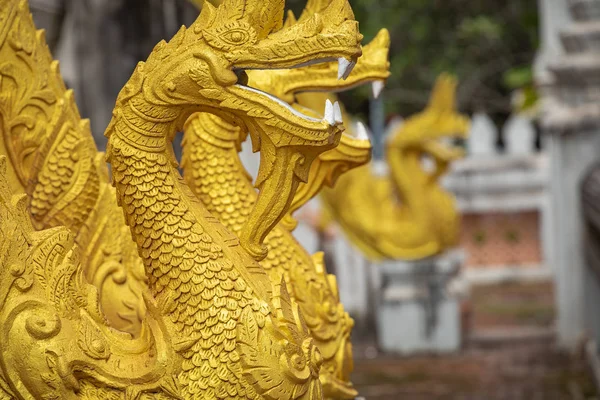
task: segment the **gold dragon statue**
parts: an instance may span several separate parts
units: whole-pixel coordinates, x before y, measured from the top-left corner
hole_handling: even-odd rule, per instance
[[[329,186],[336,185],[332,188],[324,188],[321,193],[321,202],[326,213],[341,226],[346,236],[371,260],[392,259],[419,259],[435,255],[455,245],[458,238],[459,218],[453,196],[441,187],[439,179],[447,170],[451,162],[463,156],[463,150],[454,146],[447,140],[467,138],[469,128],[468,117],[457,113],[455,102],[456,79],[444,73],[438,79],[432,93],[429,104],[424,111],[409,118],[389,136],[386,146],[386,157],[390,171],[389,176],[374,174],[370,165],[363,166],[340,176],[338,180],[323,182]],[[304,195],[292,209],[296,209],[319,189],[307,187],[298,191],[296,197]],[[314,163],[312,167],[314,174],[324,174],[331,169],[331,164]],[[425,155],[433,160],[433,170],[425,169],[422,160]],[[348,144],[357,158],[362,146]],[[316,99],[311,95],[302,99],[309,107]],[[344,149],[341,145],[331,153],[339,152]],[[366,129],[359,125],[359,130],[366,134]]]
[[[283,79],[279,81],[271,80],[265,85],[268,91],[284,97],[294,94],[293,98],[287,98],[300,110],[311,110],[316,113],[322,104],[333,104],[341,115],[344,122],[348,123],[352,120],[335,93],[369,83],[372,85],[374,98],[379,96],[389,75],[389,67],[388,56],[390,41],[389,34],[386,29],[382,29],[369,44],[363,47],[363,54],[348,79],[336,81],[334,72],[323,70],[322,66],[317,66],[312,72],[318,79],[308,79],[311,75],[305,76],[305,84],[301,85],[290,79]],[[306,182],[301,183],[290,207],[289,214],[282,220],[282,224],[289,230],[293,230],[297,224],[291,214],[320,192],[323,186],[334,186],[339,177],[352,169],[368,163],[371,157],[371,146],[366,129],[362,123],[358,123],[355,128],[352,124],[346,124],[346,130],[342,136],[338,146],[320,155],[311,166],[308,178]],[[273,84],[280,82],[293,82],[290,84]]]
[[[284,1],[228,0],[217,8],[207,4],[191,28],[183,28],[168,42],[159,43],[145,63],[140,63],[120,94],[107,133],[109,140],[108,155],[120,210],[114,211],[115,190],[107,185],[109,175],[94,148],[87,122],[80,119],[71,92],[66,90],[40,31],[36,32],[25,0],[0,0],[0,89],[1,147],[0,246],[0,395],[9,398],[64,399],[70,398],[111,399],[185,398],[316,399],[323,397],[319,370],[323,360],[297,303],[288,296],[285,280],[272,282],[258,261],[269,254],[263,240],[287,212],[300,180],[306,180],[312,161],[337,145],[342,131],[339,115],[333,121],[304,115],[279,99],[245,85],[244,69],[279,69],[342,58],[343,72],[359,58],[361,35],[346,0],[335,0],[325,9],[291,26],[282,27]],[[261,179],[254,207],[248,211],[238,239],[194,195],[178,173],[169,141],[193,112],[210,112],[250,133],[256,149],[261,151]],[[103,296],[106,291],[119,296],[117,300]],[[124,303],[133,315],[118,311]]]
[[[335,277],[327,274],[321,253],[310,256],[285,227],[282,222],[273,228],[264,240],[269,250],[268,256],[260,262],[273,281],[285,280],[292,298],[298,303],[317,346],[320,350],[324,361],[320,376],[326,398],[354,398],[357,394],[349,380],[352,369],[352,355],[350,337],[353,322],[341,305]],[[257,201],[257,195],[252,182],[238,155],[241,143],[247,135],[236,126],[210,113],[199,113],[187,120],[185,128],[182,165],[186,182],[211,213],[215,216],[233,232],[239,235]],[[320,119],[328,120],[333,124],[342,120],[339,104],[324,100],[319,104],[320,111],[298,107],[294,100],[297,92],[317,90],[343,90],[369,82],[377,82],[376,87],[389,76],[387,56],[389,45],[389,34],[383,29],[372,42],[363,48],[363,54],[356,66],[349,64],[344,57],[336,62],[314,65],[302,68],[271,71],[248,71],[243,80],[252,87],[268,93],[291,104],[294,109]],[[326,9],[330,2],[310,0],[298,22],[290,12],[285,25],[292,28]],[[343,134],[340,146],[347,141],[357,142],[369,151],[371,147],[367,137],[353,138]],[[260,187],[265,172],[262,163],[255,186]],[[318,163],[321,158],[331,159],[331,150],[320,155],[312,164]],[[324,107],[325,115],[320,112]]]
[[[3,17],[0,32],[0,81],[1,85],[0,102],[2,140],[0,144],[0,154],[9,155],[8,181],[15,193],[27,193],[29,197],[29,211],[36,229],[66,226],[75,233],[85,271],[86,279],[98,288],[105,315],[113,327],[139,335],[144,305],[139,303],[146,280],[142,260],[138,256],[121,211],[116,204],[114,190],[109,184],[108,171],[102,157],[97,152],[87,121],[81,120],[74,104],[72,92],[65,89],[58,71],[58,63],[53,61],[45,48],[43,35],[37,32],[29,19],[26,4],[13,1],[2,0],[0,13]]]

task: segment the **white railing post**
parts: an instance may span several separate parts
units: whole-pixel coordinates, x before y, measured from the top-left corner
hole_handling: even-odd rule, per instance
[[[517,114],[513,114],[506,122],[503,128],[503,136],[504,136],[506,152],[512,155],[527,155],[535,153],[535,140],[536,132],[530,119],[525,116]]]
[[[496,143],[498,131],[490,117],[483,113],[479,112],[473,115],[471,123],[471,131],[467,143],[468,154],[471,156],[488,156],[497,154]]]

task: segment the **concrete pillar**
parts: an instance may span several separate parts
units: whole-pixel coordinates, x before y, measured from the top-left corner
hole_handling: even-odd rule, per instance
[[[587,168],[597,160],[600,153],[600,132],[595,131],[575,132],[565,135],[553,135],[550,143],[552,160],[551,173],[551,192],[554,229],[553,241],[554,245],[553,260],[556,289],[557,323],[558,343],[567,348],[575,348],[586,329],[585,306],[585,297],[586,265],[583,246],[584,230],[580,197],[580,185]]]
[[[534,65],[534,71],[537,83],[552,79],[551,75],[547,68],[550,62],[563,53],[559,35],[560,30],[568,24],[571,19],[567,4],[567,0],[538,0],[540,19],[540,47]]]
[[[600,157],[600,107],[597,106],[600,92],[600,81],[596,78],[600,72],[600,20],[600,0],[569,0],[567,4],[574,21],[561,30],[560,38],[564,47],[565,55],[557,57],[551,62],[547,73],[542,74],[541,82],[544,95],[542,126],[549,139],[551,159],[551,192],[553,223],[552,246],[553,250],[552,258],[556,282],[556,296],[558,317],[557,324],[558,343],[563,347],[574,349],[589,326],[590,319],[586,318],[585,299],[593,297],[585,294],[592,286],[586,284],[588,273],[583,249],[584,229],[581,205],[580,185],[586,171]],[[557,0],[545,0],[541,11],[545,21],[548,16],[564,20],[554,7],[560,11],[565,4]],[[553,34],[543,30],[545,36]]]

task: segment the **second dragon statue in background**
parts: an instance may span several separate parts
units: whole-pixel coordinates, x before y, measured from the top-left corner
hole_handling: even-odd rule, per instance
[[[389,175],[374,175],[370,166],[361,167],[341,176],[334,187],[323,189],[321,200],[326,210],[341,227],[350,240],[371,260],[398,259],[411,260],[429,257],[440,253],[456,245],[458,239],[459,217],[453,196],[442,187],[439,179],[446,173],[451,162],[463,156],[463,150],[450,143],[453,139],[465,139],[469,131],[469,119],[457,112],[455,102],[456,79],[445,74],[438,78],[429,103],[425,110],[409,118],[389,136],[386,146],[386,157],[389,168]],[[432,162],[429,169],[423,164],[423,157],[428,157]]]

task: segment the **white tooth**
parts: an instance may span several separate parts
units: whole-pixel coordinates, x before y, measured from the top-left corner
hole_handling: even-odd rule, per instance
[[[353,70],[356,65],[356,61],[351,61],[349,66],[346,69],[346,71],[343,77],[344,80],[346,80],[349,76]]]
[[[368,131],[366,127],[363,123],[359,121],[356,126],[356,138],[360,140],[363,140],[368,141],[369,139]]]
[[[339,80],[344,79],[347,73],[346,71],[347,71],[351,63],[352,62],[343,57],[338,58],[338,78]]]
[[[333,105],[334,115],[334,119],[336,123],[343,123],[343,120],[340,106],[338,102],[336,101]]]
[[[335,120],[334,109],[333,105],[329,99],[326,100],[326,101],[324,117],[324,120],[328,122],[328,124],[332,126],[335,125]]]
[[[383,90],[385,85],[384,81],[377,80],[377,81],[372,82],[372,88],[373,96],[376,100],[377,99]]]

